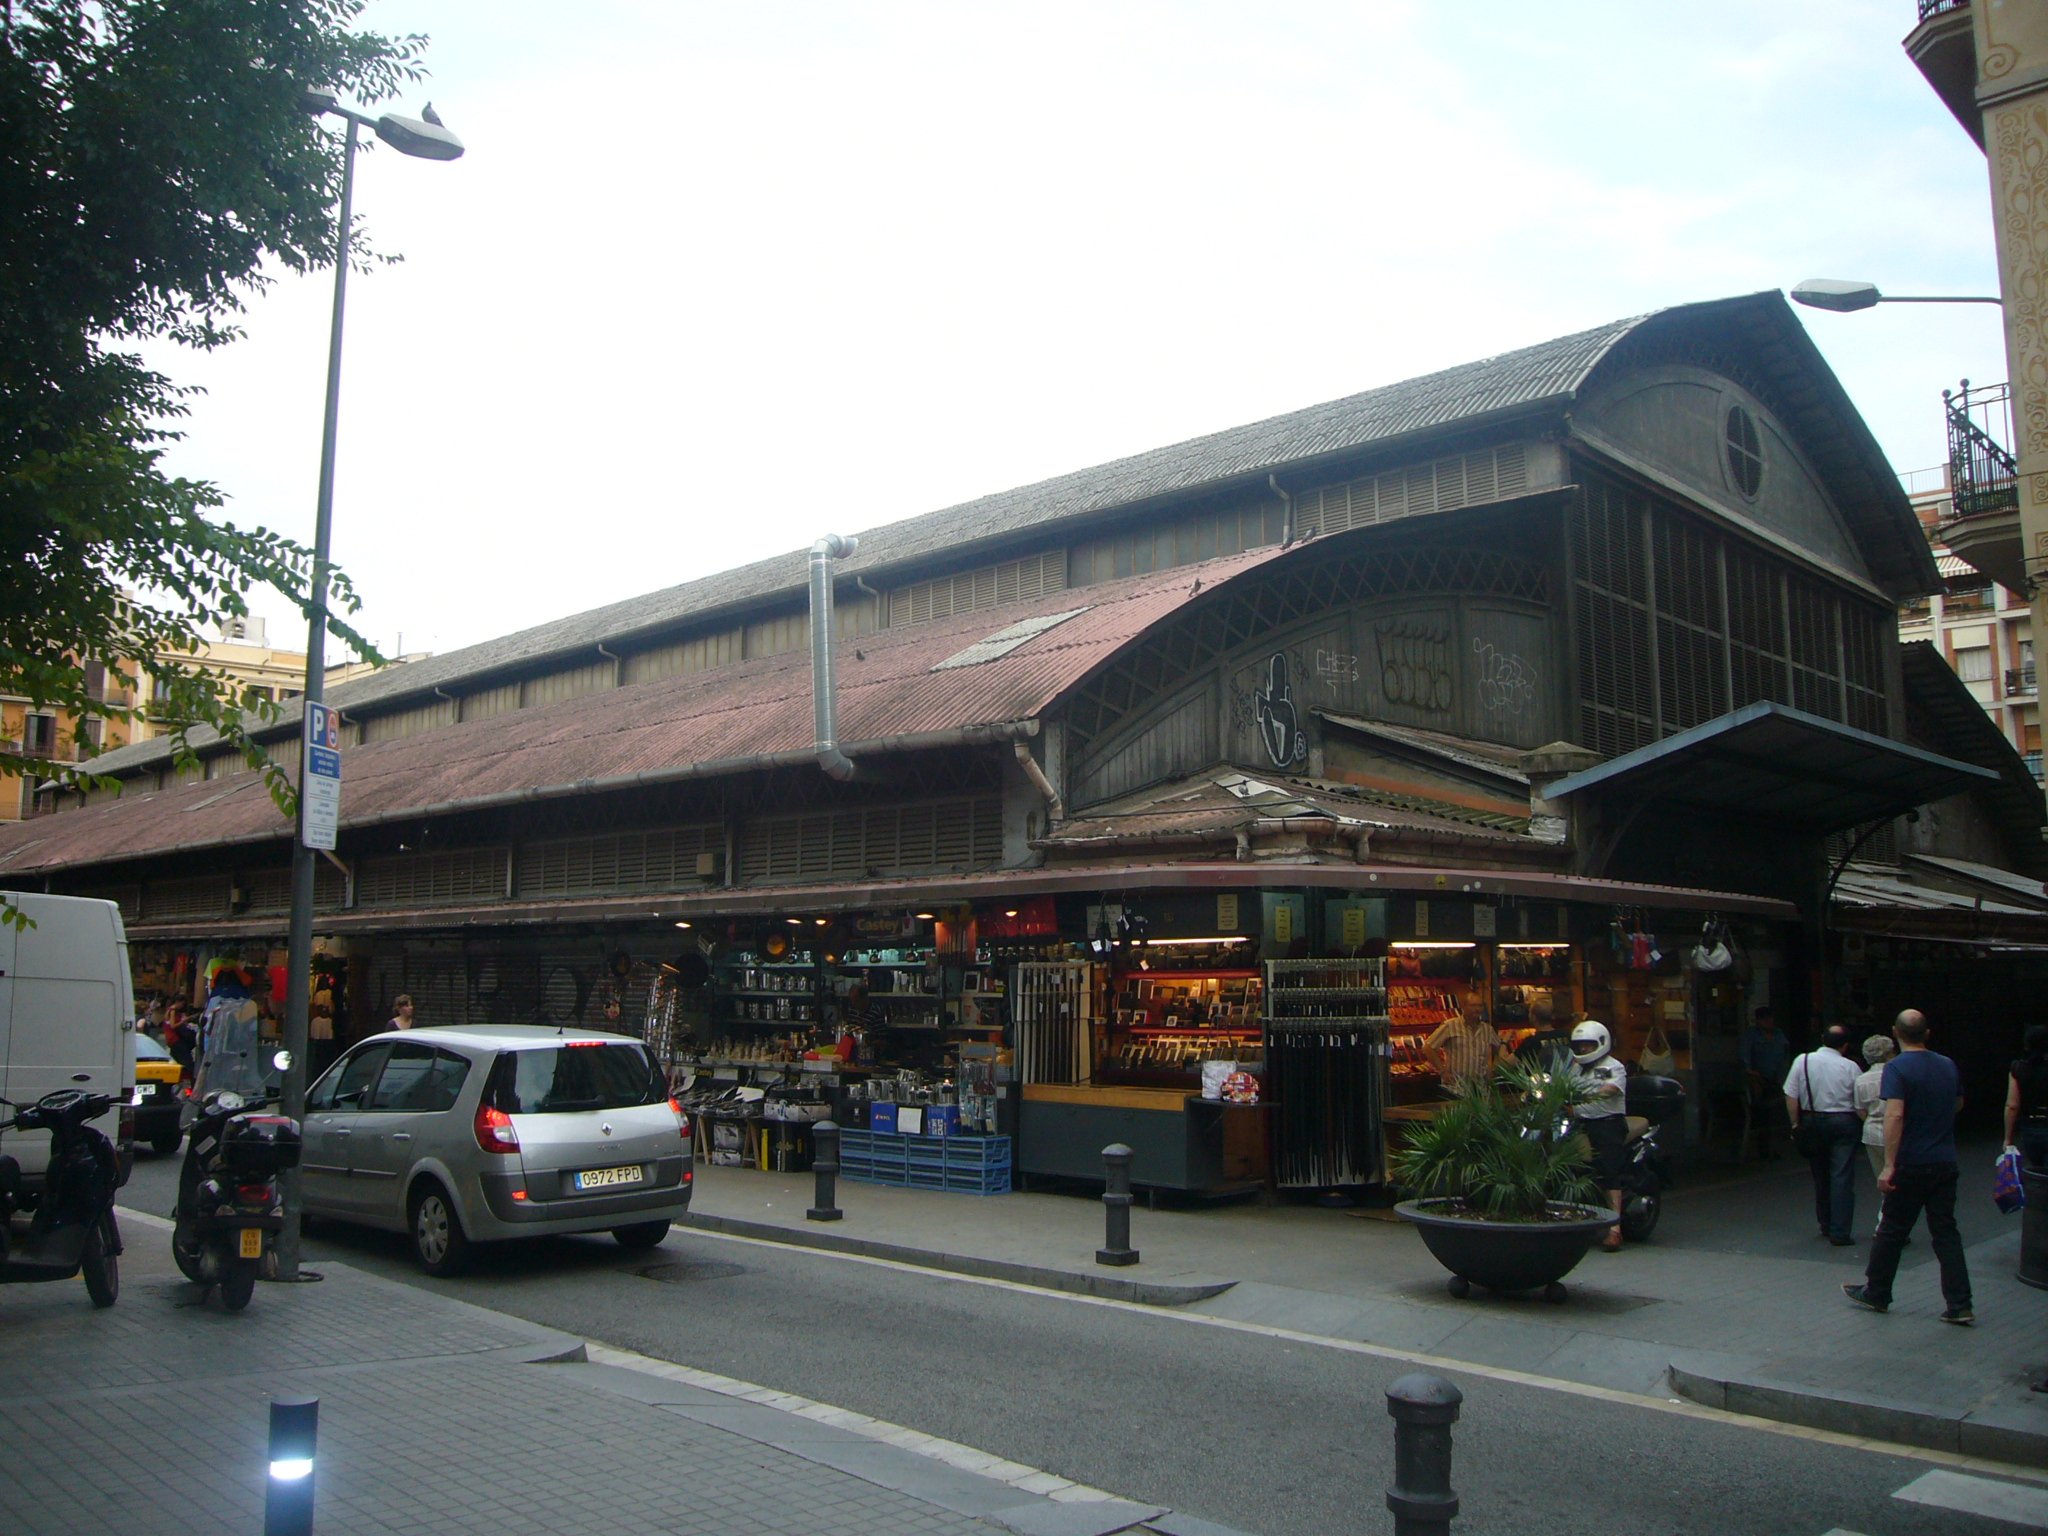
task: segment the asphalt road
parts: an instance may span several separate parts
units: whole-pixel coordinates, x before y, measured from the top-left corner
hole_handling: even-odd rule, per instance
[[[325,1225],[305,1248],[310,1268],[329,1258],[623,1348],[789,1391],[900,1423],[1127,1496],[1269,1536],[1390,1529],[1382,1498],[1391,1477],[1392,1434],[1383,1392],[1406,1368],[1397,1361],[1182,1321],[1174,1315],[840,1259],[814,1252],[678,1232],[653,1254],[629,1255],[606,1238],[565,1239],[485,1251],[470,1276],[437,1284],[417,1274],[402,1238]],[[1967,1536],[2041,1529],[1899,1500],[1892,1495],[1939,1465],[1910,1456],[1837,1445],[1796,1433],[1467,1374],[1453,1375],[1466,1398],[1455,1436],[1454,1484],[1464,1503],[1456,1536],[1604,1531]],[[122,1203],[166,1215],[172,1202],[176,1160],[142,1153]],[[136,1226],[131,1242],[167,1240]]]

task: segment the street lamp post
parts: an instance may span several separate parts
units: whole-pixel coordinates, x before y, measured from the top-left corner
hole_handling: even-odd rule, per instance
[[[353,169],[361,128],[368,125],[382,141],[410,157],[453,161],[465,152],[461,140],[441,125],[430,104],[419,119],[389,114],[374,117],[341,106],[333,92],[309,87],[304,96],[304,109],[314,116],[333,115],[347,120],[335,255],[335,285],[331,321],[301,719],[302,733],[300,790],[292,854],[285,1034],[288,1063],[283,1076],[283,1113],[294,1120],[303,1119],[307,1089],[311,950],[315,884],[315,850],[306,842],[305,728],[313,706],[323,704],[330,542],[346,286],[351,238]],[[284,1177],[284,1224],[277,1247],[279,1278],[293,1280],[299,1273],[301,1197],[299,1171],[294,1167]]]
[[[1802,305],[1835,312],[1852,312],[1870,308],[1880,303],[1947,304],[1981,304],[2002,305],[2002,299],[1994,296],[1902,296],[1882,294],[1875,284],[1851,280],[1813,279],[1798,284],[1791,290],[1790,297]]]

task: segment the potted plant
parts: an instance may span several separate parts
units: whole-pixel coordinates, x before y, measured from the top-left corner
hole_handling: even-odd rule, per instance
[[[1590,1153],[1584,1136],[1566,1132],[1573,1110],[1589,1096],[1585,1087],[1568,1073],[1545,1073],[1506,1063],[1493,1076],[1463,1085],[1438,1115],[1411,1128],[1405,1147],[1390,1159],[1392,1174],[1412,1196],[1395,1207],[1399,1215],[1417,1226],[1429,1251],[1452,1273],[1451,1292],[1464,1297],[1474,1283],[1498,1291],[1542,1290],[1553,1302],[1564,1299],[1562,1280],[1615,1220],[1589,1175]]]

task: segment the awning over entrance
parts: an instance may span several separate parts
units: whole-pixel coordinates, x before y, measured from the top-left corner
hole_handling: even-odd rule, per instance
[[[1874,821],[1969,788],[1996,784],[1996,773],[1774,703],[1750,705],[1558,781],[1545,792],[1552,800],[1592,790],[1741,815],[1808,831],[1833,832]]]

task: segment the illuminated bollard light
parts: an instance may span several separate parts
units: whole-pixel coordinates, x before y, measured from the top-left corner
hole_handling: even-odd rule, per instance
[[[264,1536],[312,1536],[315,1494],[314,1464],[317,1440],[319,1399],[312,1397],[277,1397],[271,1401],[269,1431],[269,1466],[265,1503]]]

